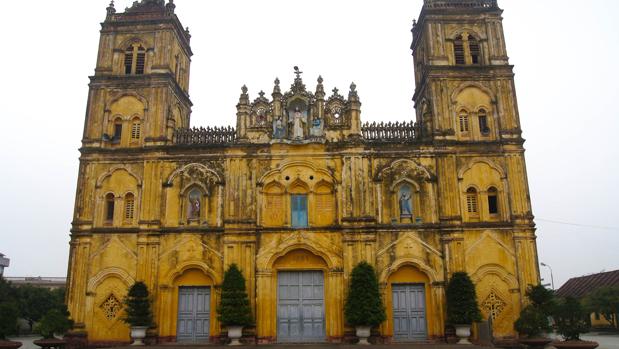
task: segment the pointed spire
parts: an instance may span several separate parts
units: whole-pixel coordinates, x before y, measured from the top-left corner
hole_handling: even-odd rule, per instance
[[[325,95],[323,83],[323,79],[321,75],[320,74],[317,80],[318,84],[317,85],[315,94],[317,98],[322,99],[324,99]]]
[[[106,9],[107,13],[106,20],[112,19],[111,18],[116,12],[116,10],[114,6],[114,0],[111,0],[110,4],[109,5]]]
[[[350,86],[349,96],[348,94],[349,101],[350,100],[358,100],[358,94],[356,90],[357,87],[355,83],[353,81]]]
[[[176,6],[174,3],[174,0],[169,0],[169,1],[166,5],[166,13],[167,15],[171,15],[174,14]]]
[[[274,86],[272,96],[275,98],[276,95],[281,95],[280,81],[279,78],[276,77],[275,81],[274,82]]]
[[[243,85],[241,89],[242,90],[242,94],[240,95],[239,102],[240,105],[249,105],[249,100],[248,89],[246,85]]]

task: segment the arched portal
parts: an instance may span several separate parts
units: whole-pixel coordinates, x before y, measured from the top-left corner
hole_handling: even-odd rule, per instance
[[[214,291],[214,283],[212,277],[204,270],[198,266],[187,266],[170,275],[170,284],[162,289],[161,295],[162,299],[159,317],[161,332],[160,336],[167,340],[186,343],[208,343],[212,337],[219,335],[219,325],[217,321],[216,306],[219,299]]]
[[[258,272],[257,299],[257,319],[259,340],[283,342],[323,342],[333,338],[342,336],[343,325],[340,313],[342,308],[342,273],[331,269],[324,258],[308,249],[300,247],[291,250],[275,258],[272,267]]]
[[[384,334],[392,337],[394,341],[410,341],[423,340],[440,335],[441,331],[438,327],[441,322],[436,320],[441,316],[442,310],[436,307],[440,302],[439,297],[433,288],[430,277],[412,264],[403,264],[388,276],[386,284],[384,296],[387,313],[387,320],[383,330]]]

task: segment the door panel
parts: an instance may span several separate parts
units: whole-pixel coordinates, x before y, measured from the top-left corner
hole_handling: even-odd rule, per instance
[[[325,340],[324,317],[324,277],[321,271],[297,271],[293,272],[278,272],[278,341],[283,342],[319,342]]]
[[[423,340],[427,339],[425,303],[425,289],[424,285],[408,284],[392,284],[392,291],[393,317],[393,323],[394,339],[399,341],[416,340]]]
[[[206,287],[180,287],[179,292],[177,338],[177,342],[205,342],[209,340],[210,320],[210,288]]]

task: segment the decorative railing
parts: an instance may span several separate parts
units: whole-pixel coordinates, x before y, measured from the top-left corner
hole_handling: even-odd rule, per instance
[[[197,128],[177,129],[174,134],[174,144],[189,145],[212,144],[230,144],[235,142],[236,138],[236,130],[232,127],[229,126],[225,127],[201,127]]]
[[[458,8],[498,8],[497,0],[425,0],[424,7],[428,9]]]
[[[361,126],[363,139],[371,141],[399,142],[402,141],[414,141],[416,134],[416,124],[412,121],[407,122],[399,122],[391,123],[393,122],[384,123],[382,122],[378,123],[374,122],[370,123],[366,123]]]

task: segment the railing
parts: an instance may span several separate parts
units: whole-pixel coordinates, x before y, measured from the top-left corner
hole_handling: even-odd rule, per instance
[[[189,145],[212,144],[230,144],[235,142],[236,138],[236,130],[232,127],[228,126],[228,127],[205,127],[182,129],[177,129],[174,134],[174,144]]]
[[[425,0],[424,7],[430,9],[455,8],[498,8],[497,0]]]
[[[381,123],[372,122],[372,123],[366,123],[361,126],[363,139],[370,141],[401,142],[399,141],[411,141],[415,140],[416,134],[416,124],[412,121],[409,122]]]

